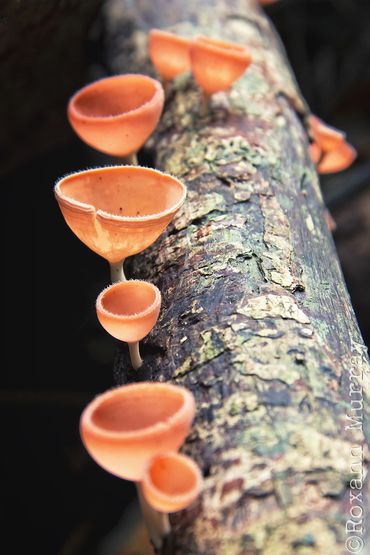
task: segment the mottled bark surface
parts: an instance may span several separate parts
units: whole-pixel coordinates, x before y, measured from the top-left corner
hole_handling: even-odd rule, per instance
[[[143,348],[147,364],[138,377],[172,381],[192,389],[197,403],[197,416],[183,450],[201,465],[206,480],[203,495],[191,509],[172,516],[174,554],[240,555],[345,554],[346,524],[350,514],[353,447],[362,445],[364,467],[369,459],[361,420],[350,429],[349,414],[365,419],[361,389],[369,375],[367,356],[350,303],[331,236],[324,221],[324,208],[317,175],[309,159],[304,118],[306,110],[277,39],[268,22],[253,1],[151,2],[111,0],[107,5],[108,56],[112,71],[147,71],[146,32],[151,26],[170,28],[187,36],[202,33],[246,44],[252,52],[254,63],[229,94],[214,95],[209,116],[200,117],[200,93],[189,76],[182,76],[173,84],[159,129],[151,144],[156,167],[183,178],[190,190],[183,212],[153,247],[131,261],[131,275],[155,282],[164,295],[160,320]],[[124,350],[117,356],[116,377],[119,383],[133,379]],[[349,401],[357,399],[356,411]],[[364,478],[361,464],[356,467]]]

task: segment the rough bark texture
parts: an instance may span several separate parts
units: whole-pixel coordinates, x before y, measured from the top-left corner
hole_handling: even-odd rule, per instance
[[[350,430],[348,414],[365,418],[362,408],[355,413],[349,401],[362,398],[350,393],[350,384],[365,383],[369,375],[367,356],[355,319],[331,237],[324,220],[324,208],[317,175],[307,153],[307,132],[302,124],[306,110],[289,69],[280,44],[266,18],[252,0],[174,1],[135,2],[111,0],[106,7],[108,57],[113,71],[147,71],[149,67],[145,47],[148,27],[170,28],[183,35],[206,34],[246,44],[252,52],[254,63],[229,94],[215,94],[208,117],[199,117],[200,93],[188,74],[177,79],[169,93],[167,105],[157,133],[151,144],[156,167],[183,178],[190,192],[183,212],[153,247],[131,261],[131,275],[155,282],[164,295],[160,321],[143,348],[147,364],[138,377],[172,381],[192,389],[198,405],[195,423],[183,449],[200,463],[206,480],[203,495],[191,509],[173,516],[173,553],[219,555],[345,554],[346,524],[351,509],[349,480],[354,479],[350,447],[363,446],[363,466],[369,461],[362,424]],[[124,350],[117,356],[116,377],[120,383],[133,379]]]

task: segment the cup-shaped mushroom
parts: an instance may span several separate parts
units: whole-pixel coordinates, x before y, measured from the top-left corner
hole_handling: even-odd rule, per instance
[[[190,41],[173,33],[156,29],[152,29],[149,33],[149,38],[148,49],[151,60],[157,71],[164,81],[170,80],[180,74],[190,70]]]
[[[357,152],[350,144],[343,140],[334,149],[329,151],[324,154],[321,160],[318,165],[317,169],[320,174],[336,173],[342,171],[346,169],[353,163],[357,156]]]
[[[136,74],[128,74],[104,78],[90,84],[81,89],[73,95],[69,102],[67,112],[69,121],[74,130],[81,139],[90,146],[109,155],[121,157],[131,155],[139,150],[154,130],[159,120],[164,105],[164,92],[161,84],[156,80],[144,75]]]
[[[322,120],[315,115],[311,114],[308,119],[308,121],[310,128],[311,134],[314,140],[324,152],[328,152],[334,149],[342,143],[345,139],[345,133],[340,130],[328,125]]]
[[[142,251],[154,242],[168,225],[185,200],[187,188],[176,178],[156,170],[134,166],[111,166],[78,172],[60,179],[55,186],[55,195],[63,215],[68,225],[81,241],[96,253],[108,260],[111,265],[123,261],[126,257]]]
[[[195,412],[194,398],[190,391],[182,387],[160,382],[142,382],[116,388],[104,393],[93,400],[83,411],[80,422],[81,437],[88,452],[99,465],[112,474],[128,480],[141,481],[151,459],[161,453],[169,451],[178,451],[189,431]]]
[[[190,458],[184,455],[174,452],[170,453],[163,453],[152,459],[145,471],[142,481],[142,487],[143,493],[149,505],[158,511],[167,513],[181,510],[189,506],[199,496],[202,486],[202,478],[200,470],[196,463]]]
[[[198,84],[208,96],[219,91],[223,91],[227,90],[232,86],[234,82],[242,76],[252,60],[250,55],[243,46],[225,41],[213,39],[207,37],[199,36],[192,41],[190,49],[191,65],[194,76]]]
[[[139,280],[129,280],[120,282],[113,284],[102,291],[98,297],[96,303],[96,309],[98,318],[102,326],[108,333],[117,339],[130,343],[139,341],[145,337],[152,329],[156,323],[159,315],[161,302],[161,294],[157,287],[148,282]]]

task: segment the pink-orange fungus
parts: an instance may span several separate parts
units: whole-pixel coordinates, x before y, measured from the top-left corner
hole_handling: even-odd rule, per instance
[[[144,474],[142,482],[142,486],[145,497],[148,503],[155,509],[161,512],[176,512],[189,506],[198,496],[201,490],[202,484],[202,479],[200,469],[193,460],[186,456],[178,453],[164,453],[152,459],[149,464]]]
[[[314,142],[309,145],[310,156],[312,161],[315,165],[319,162],[322,152],[320,147],[319,146],[316,142]]]
[[[116,263],[145,249],[155,241],[163,231],[184,202],[186,195],[186,187],[176,178],[156,170],[135,166],[112,166],[77,172],[59,180],[55,187],[55,195],[66,222],[79,239],[91,249],[112,263]]]
[[[318,165],[318,172],[321,174],[333,173],[338,172],[344,170],[350,166],[357,157],[357,153],[355,149],[347,142],[343,141],[335,149],[324,154],[322,159]]]
[[[137,152],[154,130],[159,120],[164,105],[164,92],[160,83],[156,80],[144,75],[136,74],[126,74],[101,79],[90,84],[79,90],[69,101],[67,113],[71,125],[79,137],[90,146],[109,155],[123,157]]]
[[[318,167],[318,172],[322,174],[339,172],[349,167],[357,157],[357,152],[345,139],[345,133],[333,127],[329,126],[323,121],[315,115],[309,115],[308,122],[311,136],[314,142],[310,146],[310,152],[311,158]]]
[[[201,36],[199,36],[192,41],[190,51],[192,71],[198,84],[208,96],[221,90],[222,91],[228,90],[238,78],[242,76],[252,60],[250,55],[243,46],[233,43]]]
[[[127,342],[134,342],[139,341],[145,337],[152,329],[156,323],[159,315],[161,300],[161,296],[159,290],[155,286],[148,282],[137,280],[130,280],[113,284],[101,292],[97,299],[96,305],[97,315],[101,324],[108,333],[119,340]]]
[[[184,38],[170,32],[157,29],[152,29],[149,33],[149,40],[148,49],[151,60],[158,72],[165,81],[170,80],[180,74],[190,70],[190,43],[189,39]]]
[[[308,119],[310,130],[313,138],[317,144],[318,144],[322,151],[327,152],[332,150],[336,148],[339,144],[345,140],[345,133],[335,128],[328,125],[322,120],[315,115],[311,114]]]
[[[80,430],[84,445],[94,460],[107,471],[122,478],[138,481],[142,480],[146,468],[152,458],[166,451],[177,451],[188,433],[195,413],[195,405],[193,395],[185,388],[165,383],[153,382],[142,382],[113,389],[97,397],[83,411],[80,422]]]

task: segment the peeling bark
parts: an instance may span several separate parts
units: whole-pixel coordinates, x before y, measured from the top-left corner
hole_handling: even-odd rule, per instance
[[[357,412],[353,412],[351,384],[368,394],[369,363],[351,306],[330,233],[327,229],[318,178],[307,151],[307,135],[303,122],[308,109],[300,95],[279,42],[269,22],[252,0],[185,2],[110,0],[105,11],[109,63],[112,71],[151,71],[146,55],[146,33],[149,27],[169,28],[187,36],[202,33],[246,44],[252,52],[254,63],[229,94],[214,95],[209,116],[200,117],[201,94],[188,74],[178,78],[170,88],[165,110],[157,134],[150,142],[156,167],[184,179],[190,191],[184,210],[152,248],[131,259],[131,275],[154,282],[164,294],[160,321],[144,345],[145,367],[137,376],[132,374],[125,349],[118,354],[115,369],[117,383],[144,378],[174,382],[192,389],[197,403],[196,421],[183,449],[204,469],[205,485],[203,495],[192,508],[172,516],[174,554],[240,555],[345,554],[346,522],[350,517],[351,446],[363,446],[363,477],[370,457],[364,435],[366,402]],[[347,415],[363,416],[363,421],[350,420]]]

